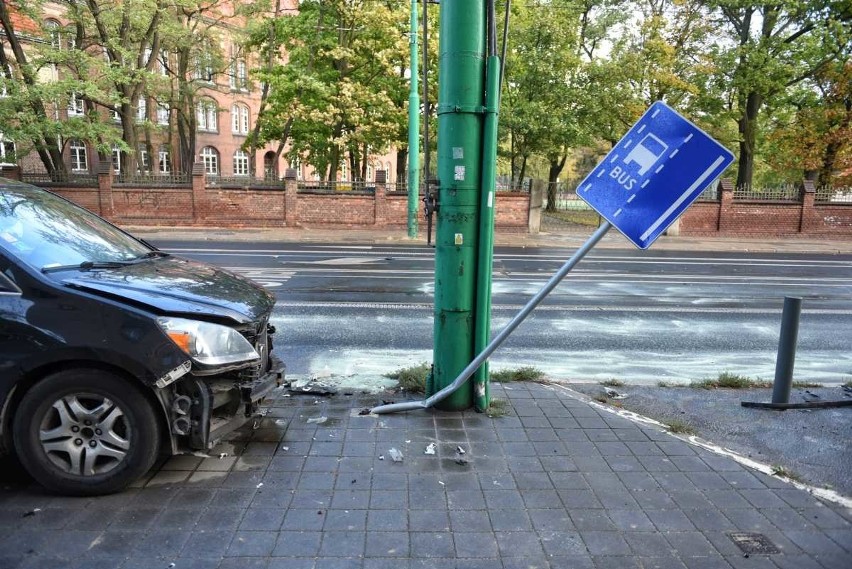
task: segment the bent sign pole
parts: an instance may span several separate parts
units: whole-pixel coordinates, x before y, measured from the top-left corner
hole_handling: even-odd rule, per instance
[[[466,383],[473,373],[613,226],[638,247],[644,249],[650,246],[665,230],[733,161],[733,154],[697,127],[662,102],[653,104],[604,159],[578,186],[578,194],[606,220],[588,240],[466,368],[462,370],[453,382],[423,401],[385,405],[372,409],[373,414],[428,408],[445,399]]]

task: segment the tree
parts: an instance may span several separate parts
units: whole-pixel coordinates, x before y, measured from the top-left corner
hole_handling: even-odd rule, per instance
[[[114,128],[104,122],[98,114],[99,107],[117,104],[117,97],[98,80],[99,73],[92,70],[103,66],[91,57],[92,46],[88,42],[81,21],[66,29],[56,27],[54,22],[43,18],[44,2],[12,3],[0,0],[0,21],[4,34],[4,44],[0,52],[0,64],[3,68],[2,89],[5,94],[0,100],[0,122],[5,139],[14,141],[18,146],[18,155],[25,155],[31,150],[35,151],[46,171],[53,176],[64,174],[68,170],[63,158],[63,147],[73,138],[95,143],[101,152],[108,152],[112,145],[121,140]],[[65,120],[58,120],[60,109],[72,107],[75,112]]]
[[[301,3],[297,14],[277,17],[274,36],[286,53],[288,59],[257,72],[256,77],[270,86],[265,113],[260,117],[259,142],[276,141],[289,147],[288,155],[294,160],[302,158],[324,177],[335,181],[344,156],[361,157],[371,149],[378,151],[392,143],[405,114],[394,103],[390,92],[399,81],[398,53],[408,47],[401,34],[405,27],[407,12],[400,9],[402,3],[341,0],[306,0]],[[258,38],[257,44],[274,35],[267,32]]]
[[[849,3],[842,0],[774,0],[770,2],[756,2],[749,0],[710,0],[706,3],[713,9],[720,26],[720,32],[727,37],[719,53],[720,86],[729,93],[740,136],[737,178],[737,186],[750,186],[753,180],[755,159],[761,126],[761,112],[767,104],[772,105],[792,87],[818,74],[850,48],[850,21],[852,10]]]

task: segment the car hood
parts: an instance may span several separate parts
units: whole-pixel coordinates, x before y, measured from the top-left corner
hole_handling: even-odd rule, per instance
[[[229,319],[239,324],[255,322],[267,316],[274,304],[274,297],[259,285],[243,277],[224,269],[176,257],[171,256],[152,259],[117,268],[92,270],[84,272],[66,271],[49,275],[66,286],[102,296],[110,297],[147,308],[161,314],[181,315],[206,319]]]

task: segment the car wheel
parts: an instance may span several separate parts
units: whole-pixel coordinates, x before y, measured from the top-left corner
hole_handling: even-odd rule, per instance
[[[80,369],[58,372],[47,377],[27,391],[16,413],[13,436],[16,450],[22,464],[35,479],[49,489],[70,495],[99,495],[121,490],[149,470],[157,458],[160,438],[159,425],[152,405],[137,386],[114,374],[105,371]]]

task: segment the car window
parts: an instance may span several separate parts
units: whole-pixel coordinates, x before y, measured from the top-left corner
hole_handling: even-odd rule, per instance
[[[0,247],[11,255],[37,269],[63,265],[74,265],[86,262],[120,262],[136,259],[150,251],[147,247],[88,211],[46,191],[23,184],[11,184],[0,189]]]

